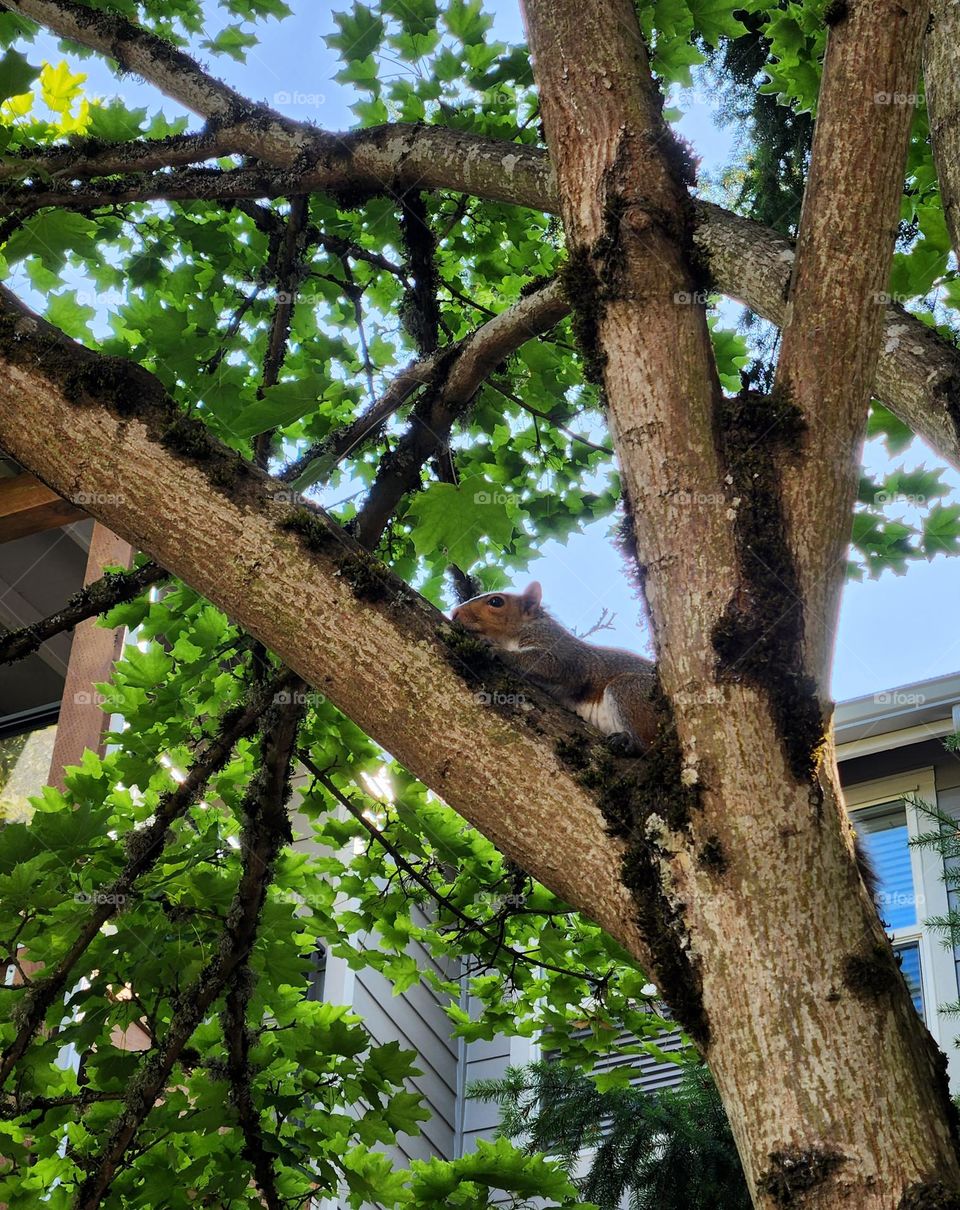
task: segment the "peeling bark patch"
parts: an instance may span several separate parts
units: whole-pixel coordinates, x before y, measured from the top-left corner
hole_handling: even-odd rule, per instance
[[[759,1191],[767,1195],[779,1206],[787,1207],[802,1204],[806,1193],[823,1183],[847,1159],[841,1153],[827,1148],[813,1147],[807,1149],[789,1148],[769,1153],[769,1169],[759,1177],[757,1184]]]
[[[826,727],[814,680],[805,673],[802,662],[804,620],[799,578],[785,536],[786,525],[779,491],[778,458],[796,452],[806,423],[798,409],[783,393],[768,396],[746,391],[734,398],[720,398],[718,405],[718,440],[736,510],[735,531],[741,583],[716,626],[712,637],[722,679],[748,682],[765,691],[793,774],[800,783],[814,781],[826,742]]]
[[[863,1000],[875,999],[891,991],[897,986],[899,974],[892,955],[886,947],[876,944],[857,953],[849,954],[843,962],[843,983],[854,995]]]
[[[898,1204],[897,1210],[960,1210],[960,1190],[950,1189],[940,1181],[925,1183],[915,1183],[906,1190]]]

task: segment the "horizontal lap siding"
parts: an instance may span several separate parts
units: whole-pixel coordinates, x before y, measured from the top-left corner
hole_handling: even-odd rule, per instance
[[[499,1121],[499,1109],[495,1103],[482,1102],[469,1096],[469,1087],[477,1080],[502,1079],[511,1063],[511,1042],[509,1037],[502,1035],[492,1038],[467,1042],[463,1048],[464,1062],[463,1080],[464,1098],[462,1110],[461,1153],[466,1154],[474,1150],[479,1139],[493,1140]],[[470,1017],[475,1020],[481,1015],[482,1005],[474,997],[470,997],[467,1006]]]
[[[420,1135],[399,1135],[395,1147],[384,1149],[398,1165],[406,1167],[410,1159],[453,1158],[455,1153],[456,1102],[458,1085],[458,1042],[452,1035],[452,1025],[444,1010],[448,997],[436,989],[425,978],[395,996],[392,983],[377,971],[367,968],[354,972],[353,1007],[377,1043],[396,1041],[404,1048],[415,1052],[414,1065],[421,1074],[410,1078],[407,1085],[420,1095],[431,1118],[422,1123]],[[444,968],[419,941],[411,941],[406,951],[421,971],[456,980],[456,967]],[[429,927],[429,918],[416,906],[413,910],[413,922],[420,927]],[[379,942],[374,934],[361,943],[374,948]]]

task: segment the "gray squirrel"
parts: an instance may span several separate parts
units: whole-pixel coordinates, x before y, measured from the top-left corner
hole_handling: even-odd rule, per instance
[[[494,592],[478,595],[455,608],[450,616],[467,630],[488,640],[510,667],[516,670],[607,736],[610,749],[621,755],[641,755],[656,735],[657,719],[652,697],[656,679],[654,663],[630,651],[590,644],[572,634],[543,608],[541,584],[533,582],[522,593]]]
[[[471,633],[489,640],[505,663],[606,735],[608,746],[619,755],[640,756],[656,736],[657,718],[652,696],[656,681],[655,664],[630,651],[590,644],[572,634],[543,608],[541,584],[533,581],[522,593],[490,592],[472,598],[452,610],[451,618]],[[854,850],[858,868],[871,899],[876,902],[880,882],[861,838],[854,833]]]

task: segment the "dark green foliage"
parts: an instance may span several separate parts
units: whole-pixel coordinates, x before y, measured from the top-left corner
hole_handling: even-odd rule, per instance
[[[509,1070],[503,1080],[477,1082],[468,1091],[474,1098],[496,1102],[501,1108],[500,1132],[531,1150],[558,1155],[572,1171],[583,1148],[597,1148],[588,1172],[576,1181],[583,1196],[605,1210],[618,1210],[625,1195],[631,1210],[748,1210],[751,1204],[730,1128],[718,1094],[706,1067],[695,1064],[686,1065],[680,1086],[651,1095],[629,1086],[599,1091],[594,1081],[557,1062],[543,1062]]]
[[[757,85],[767,64],[770,50],[767,27],[771,14],[765,11],[745,11],[738,14],[746,30],[738,37],[726,40],[710,59],[722,78],[720,119],[751,133],[746,162],[735,204],[737,210],[785,235],[792,235],[796,232],[813,130],[813,119],[810,113],[786,105],[776,93],[759,91]]]

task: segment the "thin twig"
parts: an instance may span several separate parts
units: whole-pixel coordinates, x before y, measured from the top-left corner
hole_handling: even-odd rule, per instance
[[[588,971],[560,967],[544,962],[534,954],[527,954],[504,944],[502,921],[499,935],[491,932],[489,923],[472,917],[453,900],[441,892],[414,866],[401,854],[397,848],[360,808],[350,801],[317,765],[306,751],[300,749],[298,756],[301,763],[340,805],[359,823],[393,860],[395,865],[465,926],[466,931],[479,933],[515,959],[532,967],[582,979],[593,984],[603,983],[603,978]]]
[[[135,599],[149,586],[168,577],[168,573],[151,561],[129,572],[109,572],[71,597],[63,609],[33,624],[0,636],[0,664],[12,663],[33,653],[46,641],[58,634],[71,629],[84,620],[105,613],[115,606]]]

